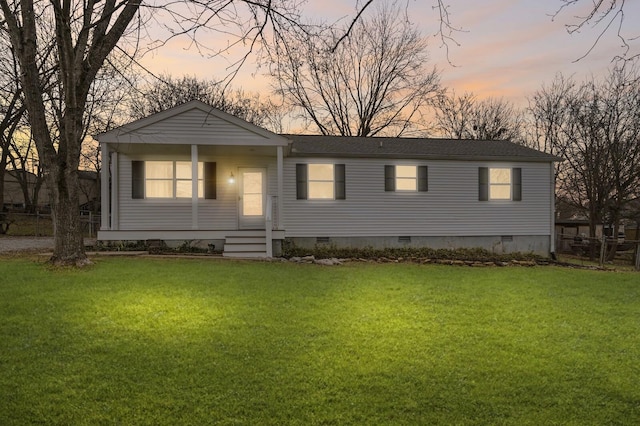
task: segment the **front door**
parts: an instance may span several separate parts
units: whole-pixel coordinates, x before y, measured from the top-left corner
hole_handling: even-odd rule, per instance
[[[265,229],[266,186],[266,169],[260,168],[239,168],[239,228],[244,229]]]

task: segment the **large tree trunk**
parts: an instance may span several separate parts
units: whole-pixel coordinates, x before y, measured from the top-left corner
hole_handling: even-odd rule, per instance
[[[78,183],[77,170],[63,170],[55,176],[51,176],[48,183],[50,187],[50,198],[54,231],[54,251],[50,263],[81,266],[91,263],[86,256],[78,208],[79,204],[77,187]]]
[[[594,210],[590,208],[589,221],[589,259],[593,261],[596,256],[597,241],[596,234],[596,227],[597,223],[596,214]]]
[[[8,230],[8,225],[6,222],[6,217],[4,205],[5,178],[7,161],[6,160],[6,154],[4,149],[1,154],[0,163],[0,234],[5,234]]]

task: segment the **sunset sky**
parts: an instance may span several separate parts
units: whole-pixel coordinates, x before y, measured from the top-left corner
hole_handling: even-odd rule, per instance
[[[557,72],[581,80],[592,75],[603,75],[611,65],[612,57],[623,52],[617,33],[617,21],[586,57],[578,59],[587,54],[604,27],[586,28],[579,34],[568,35],[564,25],[577,22],[576,16],[584,13],[584,8],[592,3],[588,0],[583,0],[583,9],[566,9],[553,20],[552,16],[562,4],[560,0],[449,0],[452,24],[464,30],[453,35],[460,46],[449,43],[449,62],[439,40],[434,37],[439,22],[431,0],[408,0],[409,17],[430,41],[430,56],[441,71],[443,85],[459,92],[472,91],[479,97],[503,97],[521,106],[526,105],[526,97],[554,78]],[[175,76],[186,74],[208,79],[219,79],[226,75],[224,60],[205,58],[178,42],[174,42],[145,58],[143,63],[156,73],[169,73]],[[342,18],[346,22],[354,16],[355,2],[351,0],[310,0],[304,9],[305,15],[332,21]],[[268,80],[253,62],[248,62],[232,85],[267,95],[270,91]],[[640,41],[631,39],[640,36],[637,20],[640,16],[640,2],[626,1],[623,34],[630,39],[632,51],[639,52]],[[211,43],[227,43],[220,35],[212,37]]]

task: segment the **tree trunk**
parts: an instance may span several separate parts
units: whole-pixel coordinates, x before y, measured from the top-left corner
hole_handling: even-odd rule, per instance
[[[4,221],[6,221],[6,217],[4,205],[5,178],[6,172],[6,166],[7,164],[5,150],[2,150],[0,161],[0,234],[5,234],[8,230],[8,224]]]
[[[592,262],[596,256],[596,246],[597,248],[596,239],[596,223],[592,213],[591,212],[589,220],[589,258]]]
[[[68,265],[83,266],[91,263],[86,256],[79,212],[78,183],[77,169],[68,170],[63,166],[56,171],[59,171],[50,173],[47,183],[49,187],[50,200],[54,230],[54,250],[50,262],[56,265]]]
[[[7,161],[5,151],[3,148],[0,154],[0,212],[2,212],[4,207],[4,200],[5,178],[6,173]]]
[[[606,260],[610,262],[614,261],[617,250],[618,243],[619,221],[617,217],[614,220],[614,225],[612,231],[612,239],[610,248],[608,244],[607,247],[610,251],[607,254]]]
[[[635,246],[633,259],[636,259],[638,255],[638,251],[640,247],[640,220],[636,218],[635,222],[636,226],[634,240],[635,238]]]

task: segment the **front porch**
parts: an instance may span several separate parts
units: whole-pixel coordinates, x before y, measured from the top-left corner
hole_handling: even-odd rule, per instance
[[[98,240],[113,241],[141,241],[152,240],[175,241],[213,241],[217,248],[224,247],[225,255],[243,257],[273,257],[273,240],[284,239],[284,227],[280,220],[283,207],[283,159],[290,140],[194,101],[97,136],[100,143],[103,162],[101,181],[102,215]]]

